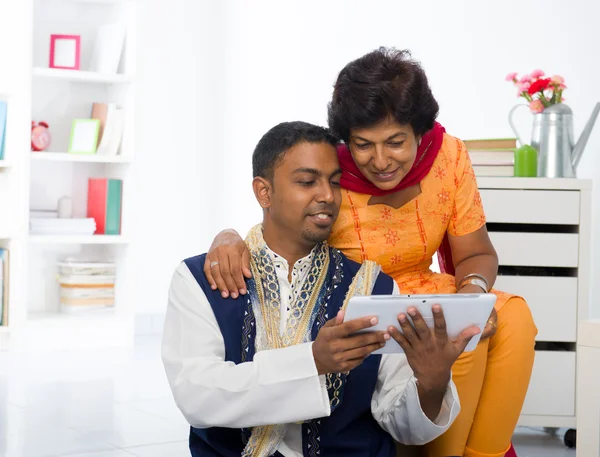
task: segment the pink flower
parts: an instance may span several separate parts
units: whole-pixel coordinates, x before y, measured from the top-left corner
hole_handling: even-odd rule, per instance
[[[540,78],[544,76],[545,74],[542,70],[538,69],[537,69],[533,71],[532,72],[530,76],[534,79],[537,78]]]
[[[531,83],[527,81],[523,82],[518,84],[519,91],[520,93],[525,92],[527,92],[531,85]]]
[[[540,100],[533,100],[529,105],[530,110],[534,113],[540,113],[544,110],[544,106]]]
[[[551,79],[551,82],[557,85],[561,85],[564,83],[564,79],[563,77],[558,75],[554,75]]]
[[[511,81],[516,81],[516,78],[518,73],[517,72],[513,72],[508,74],[507,75],[505,79],[505,80],[510,82]]]
[[[529,75],[524,75],[519,81],[519,83],[530,82],[532,81],[532,77]]]

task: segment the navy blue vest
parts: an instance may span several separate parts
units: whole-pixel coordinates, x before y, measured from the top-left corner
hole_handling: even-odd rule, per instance
[[[371,399],[376,384],[381,356],[372,355],[346,377],[340,403],[330,416],[305,422],[302,426],[303,455],[309,457],[351,457],[355,456],[390,457],[395,456],[395,445],[390,435],[382,429],[371,415]],[[203,272],[205,254],[184,260],[186,264],[206,295],[212,307],[225,342],[225,359],[237,364],[252,360],[254,353],[254,332],[252,306],[244,299],[223,299],[218,291],[212,291]],[[352,280],[361,265],[348,259],[335,249],[330,248],[331,259],[329,273],[324,287],[322,304],[312,330],[313,341],[322,325],[339,311]],[[189,442],[192,457],[220,456],[227,457],[240,457],[251,430],[213,427],[206,429],[197,429],[192,427]],[[391,294],[393,290],[393,279],[380,273],[372,294]],[[277,452],[274,456],[282,456]]]

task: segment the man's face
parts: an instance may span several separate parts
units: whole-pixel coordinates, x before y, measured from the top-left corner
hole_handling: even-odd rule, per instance
[[[341,171],[335,147],[327,143],[314,143],[302,142],[287,151],[275,167],[271,192],[268,216],[278,230],[292,242],[311,246],[328,238],[333,224],[338,216],[341,200],[340,183]]]

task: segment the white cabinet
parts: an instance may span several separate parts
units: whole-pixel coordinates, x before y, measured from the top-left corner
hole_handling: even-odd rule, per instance
[[[527,300],[539,331],[536,340],[536,357],[530,385],[520,419],[520,425],[555,427],[575,427],[577,371],[577,339],[578,323],[589,318],[590,290],[591,181],[573,179],[522,178],[477,178],[487,219],[490,236],[499,256],[499,275],[495,285],[497,289],[523,296]]]

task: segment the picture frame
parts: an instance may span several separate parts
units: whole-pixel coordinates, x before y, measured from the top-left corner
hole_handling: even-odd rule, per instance
[[[68,153],[73,154],[95,154],[97,151],[98,139],[100,127],[100,121],[97,119],[74,119],[72,125],[71,133],[69,141]]]
[[[49,68],[77,70],[80,70],[81,38],[79,35],[68,35],[52,34],[50,37],[50,49]]]

